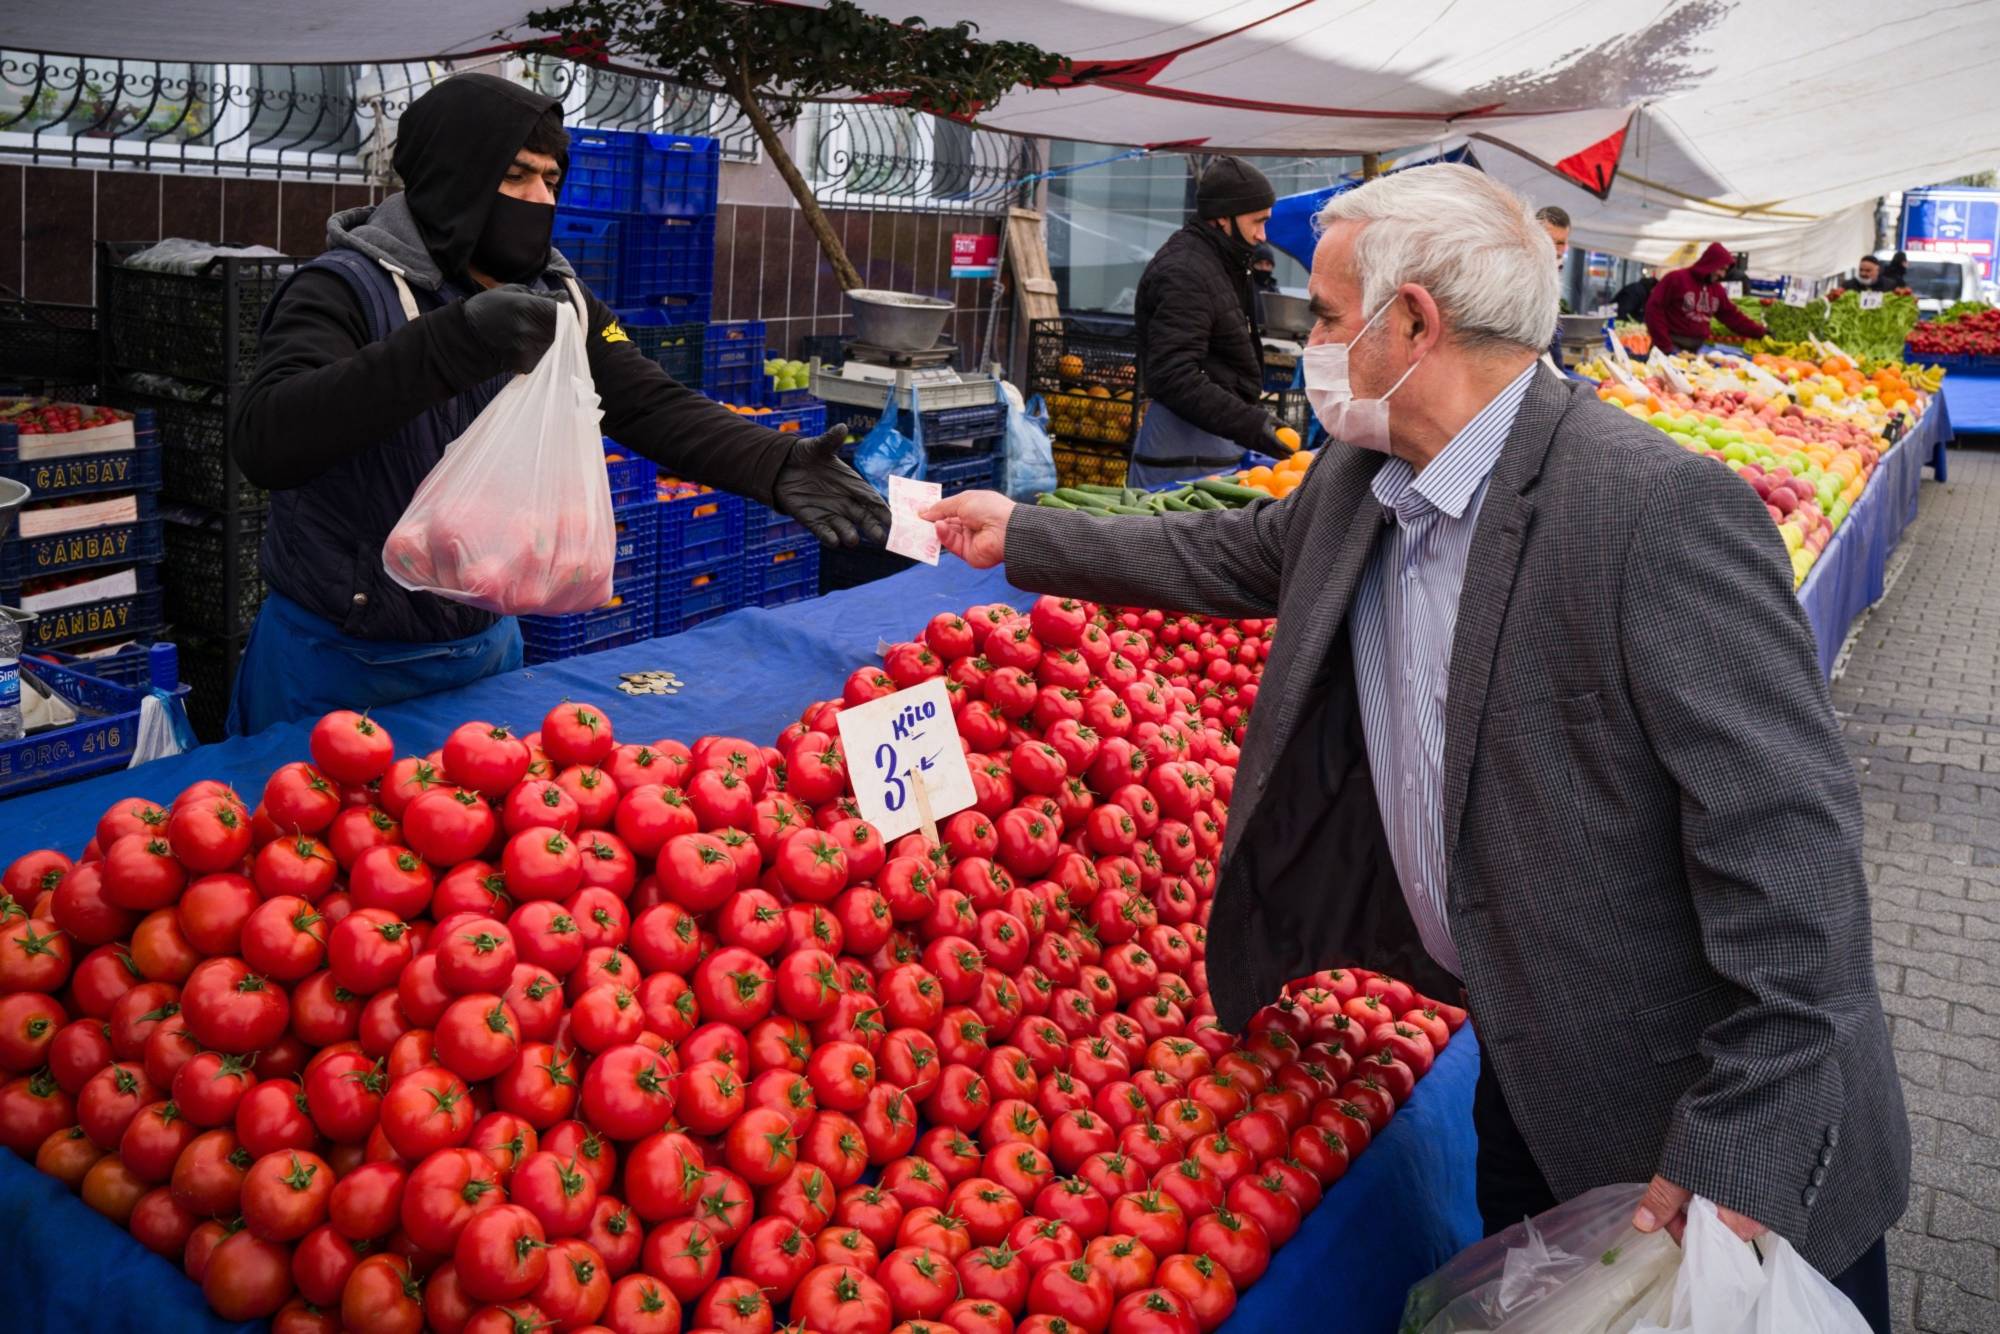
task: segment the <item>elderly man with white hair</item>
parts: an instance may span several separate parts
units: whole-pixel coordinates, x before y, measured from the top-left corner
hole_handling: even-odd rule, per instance
[[[1752,490],[1723,468],[1538,365],[1558,303],[1548,236],[1521,199],[1472,168],[1442,164],[1396,173],[1335,198],[1323,212],[1309,289],[1317,322],[1305,354],[1307,395],[1333,440],[1292,495],[1234,512],[1100,518],[966,492],[929,511],[947,548],[1030,589],[1216,616],[1278,616],[1278,630],[1240,760],[1206,963],[1218,1018],[1237,1030],[1292,977],[1350,962],[1410,976],[1433,995],[1468,995],[1485,1062],[1475,1098],[1479,1202],[1489,1231],[1605,1183],[1652,1180],[1634,1223],[1678,1229],[1691,1193],[1709,1197],[1743,1236],[1774,1228],[1847,1291],[1877,1330],[1889,1329],[1883,1236],[1908,1198],[1909,1132],[1873,967],[1860,803],[1783,547]]]

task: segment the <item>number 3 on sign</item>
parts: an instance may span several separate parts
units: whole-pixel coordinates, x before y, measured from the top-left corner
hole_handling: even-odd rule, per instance
[[[885,809],[892,813],[900,811],[907,797],[906,785],[897,766],[897,752],[893,746],[885,741],[876,748],[876,767],[878,779],[883,784],[883,797]]]
[[[975,804],[976,795],[944,681],[937,678],[841,712],[836,719],[845,755],[867,759],[847,766],[860,814],[890,840]]]

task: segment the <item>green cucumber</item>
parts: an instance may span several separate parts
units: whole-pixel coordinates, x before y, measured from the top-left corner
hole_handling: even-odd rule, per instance
[[[1109,499],[1103,495],[1087,492],[1079,488],[1069,487],[1060,487],[1050,494],[1073,505],[1089,505],[1103,507]]]
[[[1039,506],[1055,508],[1066,510],[1074,510],[1078,507],[1062,499],[1052,493],[1045,493],[1038,497],[1036,502]]]
[[[1162,506],[1167,512],[1197,512],[1197,507],[1189,502],[1176,496],[1168,496],[1163,498]]]
[[[1113,486],[1101,484],[1083,483],[1077,483],[1065,489],[1081,491],[1116,499],[1123,496],[1125,488],[1121,486]]]
[[[1107,507],[1112,514],[1148,517],[1156,517],[1155,512],[1144,507],[1114,504]]]
[[[1201,491],[1222,500],[1243,504],[1251,501],[1270,498],[1268,493],[1216,478],[1205,478],[1193,481],[1192,486]]]

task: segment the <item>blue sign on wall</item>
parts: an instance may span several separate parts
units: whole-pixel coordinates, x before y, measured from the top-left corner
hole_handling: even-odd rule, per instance
[[[1901,247],[1911,254],[1928,253],[1967,255],[1975,258],[1983,281],[1994,280],[1996,247],[2000,247],[2000,191],[1962,188],[1942,188],[1905,192],[1901,228]]]

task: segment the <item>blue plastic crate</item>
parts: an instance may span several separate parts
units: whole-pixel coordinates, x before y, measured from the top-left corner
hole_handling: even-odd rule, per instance
[[[708,490],[660,499],[657,507],[659,518],[659,567],[662,573],[705,568],[740,555],[744,551],[746,503],[740,496]]]
[[[745,605],[770,607],[817,596],[821,547],[810,535],[784,542],[760,544],[745,551],[743,590]]]
[[[710,323],[704,350],[705,368],[712,369],[745,366],[755,367],[761,376],[762,363],[765,359],[766,323],[760,320]]]
[[[762,391],[760,386],[768,383],[759,366],[747,364],[727,367],[705,366],[701,379],[701,390],[715,401],[743,406],[757,406]]]
[[[650,460],[637,456],[606,437],[603,443],[607,454],[607,472],[614,510],[652,498],[657,485],[657,466]]]
[[[143,689],[154,686],[171,689],[179,680],[178,650],[175,644],[165,641],[153,643],[132,643],[112,653],[88,657],[61,651],[50,651],[44,655],[45,659],[74,671],[130,688]]]
[[[637,143],[643,136],[630,132],[579,128],[569,129],[569,158],[561,189],[561,203],[565,208],[610,211],[631,211],[638,207],[640,167]]]
[[[710,293],[695,294],[670,294],[632,302],[621,309],[621,318],[628,313],[643,310],[651,313],[649,317],[652,321],[663,324],[697,324],[706,329],[711,311],[712,298]]]
[[[1006,406],[997,402],[990,404],[931,410],[920,414],[922,436],[927,447],[952,449],[960,454],[990,451],[1005,436]],[[864,436],[879,421],[880,409],[840,404],[835,406],[836,420],[844,421],[856,436]]]
[[[134,447],[56,458],[23,460],[20,456],[21,435],[14,424],[0,424],[0,474],[29,486],[36,500],[49,500],[87,494],[158,491],[161,483],[161,454],[151,411],[141,411],[135,415]],[[31,436],[30,441],[45,437]]]
[[[675,634],[744,606],[742,558],[740,552],[714,565],[662,574],[657,589],[656,634],[663,636]]]
[[[824,403],[813,401],[804,406],[774,409],[745,419],[773,429],[809,436],[819,435],[827,429],[827,408]]]
[[[712,138],[683,136],[661,133],[637,134],[640,181],[639,211],[657,217],[699,217],[714,214],[718,202],[720,143]]]
[[[23,670],[58,696],[73,704],[79,716],[74,723],[18,740],[0,742],[0,797],[42,789],[76,778],[128,767],[136,743],[141,705],[154,685],[172,695],[178,710],[189,689],[174,682],[170,645],[166,679],[131,685],[99,678],[73,667],[45,661],[23,661]]]
[[[36,653],[80,643],[116,638],[141,638],[157,634],[164,624],[163,599],[156,565],[137,565],[137,591],[131,595],[112,597],[39,613],[36,622],[23,626],[23,652]],[[0,584],[0,605],[19,607],[22,591],[20,583]]]
[[[994,489],[998,476],[998,459],[991,453],[960,458],[942,459],[935,456],[926,457],[925,481],[939,483],[945,496],[972,489]]]
[[[525,661],[532,663],[548,662],[648,639],[654,633],[655,599],[642,593],[624,598],[620,605],[557,616],[520,616]]]
[[[617,535],[613,576],[615,591],[622,592],[625,585],[649,584],[656,579],[658,571],[659,506],[651,500],[643,500],[614,511]]]
[[[745,539],[746,549],[786,544],[810,536],[804,525],[769,507],[753,502],[745,502]]]
[[[619,286],[624,221],[619,218],[565,212],[557,213],[552,236],[553,245],[571,264],[579,281],[609,305],[625,304],[625,298]]]
[[[818,403],[809,389],[794,389],[781,391],[771,391],[767,397],[768,405],[781,408],[793,408],[810,406]],[[766,383],[770,383],[769,376]]]
[[[619,282],[620,300],[637,304],[671,296],[701,297],[712,293],[714,280],[715,218],[659,218],[636,216],[624,219]]]
[[[163,556],[163,531],[154,494],[139,495],[138,520],[34,537],[13,536],[0,544],[0,582],[14,583],[66,572],[110,565],[156,562]]]

